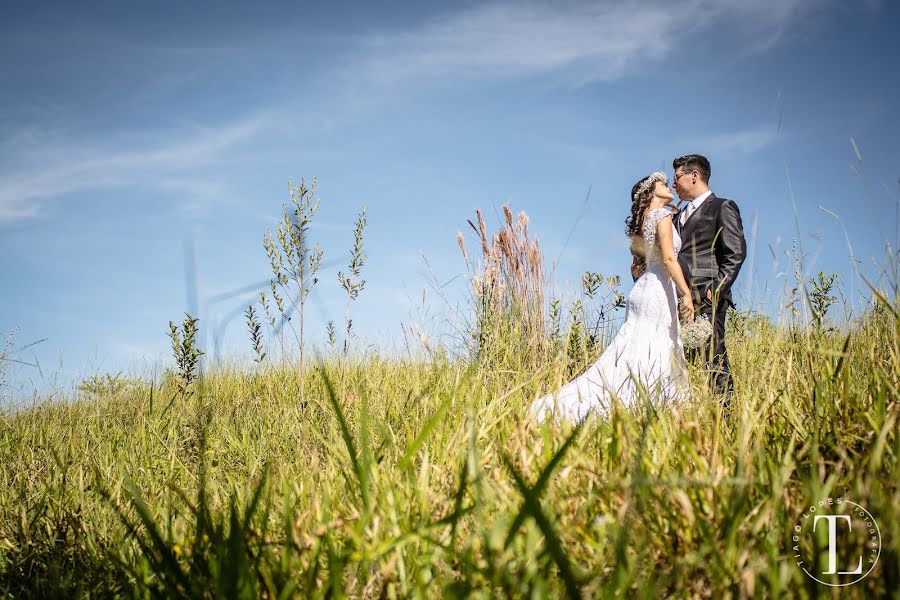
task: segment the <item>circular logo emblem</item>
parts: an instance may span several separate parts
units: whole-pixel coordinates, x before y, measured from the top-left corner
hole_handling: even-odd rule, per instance
[[[881,547],[880,531],[876,521],[868,511],[858,504],[842,497],[835,498],[829,497],[806,508],[793,527],[791,538],[792,555],[797,564],[809,577],[822,584],[834,587],[847,586],[858,582],[867,576],[874,568],[880,555]]]

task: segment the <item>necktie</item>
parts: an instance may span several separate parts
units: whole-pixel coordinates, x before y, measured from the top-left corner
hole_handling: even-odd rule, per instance
[[[694,209],[693,201],[690,201],[685,207],[682,213],[680,221],[681,225],[684,225],[687,220],[690,216]]]

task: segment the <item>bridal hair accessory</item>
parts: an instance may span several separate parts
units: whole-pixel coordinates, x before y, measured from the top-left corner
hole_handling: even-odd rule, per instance
[[[692,322],[682,326],[680,333],[684,347],[689,348],[699,348],[709,339],[713,332],[713,327],[706,315],[701,315],[696,318]]]
[[[642,196],[654,187],[658,181],[667,185],[667,177],[665,173],[660,171],[658,171],[651,174],[639,187],[632,199],[633,200]]]

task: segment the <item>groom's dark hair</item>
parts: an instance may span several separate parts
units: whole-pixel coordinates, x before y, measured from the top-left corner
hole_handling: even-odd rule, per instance
[[[707,158],[698,154],[690,154],[674,159],[673,164],[673,169],[677,170],[679,167],[683,167],[685,171],[697,170],[704,183],[708,184],[711,174],[711,167]]]

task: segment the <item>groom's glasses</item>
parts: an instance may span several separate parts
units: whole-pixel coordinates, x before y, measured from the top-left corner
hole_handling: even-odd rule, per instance
[[[674,182],[677,182],[680,178],[681,177],[685,175],[688,175],[694,172],[693,170],[691,171],[686,171],[679,174],[676,173],[674,176]]]

